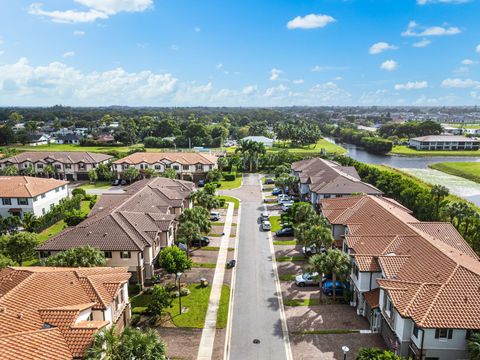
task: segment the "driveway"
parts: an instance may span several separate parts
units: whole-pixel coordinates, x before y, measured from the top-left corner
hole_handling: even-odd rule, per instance
[[[241,200],[241,215],[239,227],[239,235],[232,321],[231,336],[229,347],[229,358],[233,360],[258,359],[264,359],[287,360],[286,341],[282,327],[281,312],[276,285],[272,259],[273,255],[267,233],[260,231],[259,217],[264,208],[262,202],[261,189],[258,175],[250,174],[243,177],[243,184],[241,188],[228,191],[221,191],[222,194],[236,197]]]

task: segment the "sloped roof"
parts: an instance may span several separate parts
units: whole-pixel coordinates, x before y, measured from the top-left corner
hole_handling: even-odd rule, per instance
[[[75,151],[67,152],[57,152],[53,151],[49,152],[43,151],[27,151],[11,157],[2,159],[0,160],[0,164],[7,163],[19,164],[27,161],[34,163],[40,162],[41,163],[47,163],[49,158],[51,162],[58,162],[66,164],[80,163],[81,162],[87,164],[96,164],[113,158],[113,156],[100,153]]]
[[[0,176],[0,198],[31,198],[68,184],[68,182],[59,180],[24,176]]]
[[[191,152],[173,152],[169,153],[151,152],[138,152],[127,156],[114,162],[114,164],[139,164],[143,163],[152,164],[163,162],[170,163],[178,163],[184,165],[193,165],[197,164],[212,165],[216,164],[217,160],[216,156],[210,154]]]

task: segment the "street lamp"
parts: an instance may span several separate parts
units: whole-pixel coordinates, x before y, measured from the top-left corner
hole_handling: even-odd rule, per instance
[[[181,276],[184,274],[181,272],[177,272],[176,274],[178,281],[178,288],[179,306],[179,314],[182,314],[181,296]]]
[[[346,346],[342,346],[342,350],[344,355],[343,359],[346,360],[347,352],[348,354],[349,348]]]

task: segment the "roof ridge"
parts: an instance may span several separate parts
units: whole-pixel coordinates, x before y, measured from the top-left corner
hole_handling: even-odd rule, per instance
[[[89,276],[85,276],[86,281],[88,282],[97,296],[101,303],[102,306],[106,308],[106,304],[104,300],[96,288],[93,284]],[[77,273],[76,271],[75,273]],[[80,277],[79,278],[80,280]]]
[[[128,237],[128,234],[123,224],[121,224],[119,220],[114,217],[114,213],[109,214],[109,215],[127,235]],[[143,250],[133,237],[129,236],[129,237],[135,245],[139,250],[143,251]],[[123,218],[127,221],[124,215],[120,212],[116,212],[115,214],[117,214]]]

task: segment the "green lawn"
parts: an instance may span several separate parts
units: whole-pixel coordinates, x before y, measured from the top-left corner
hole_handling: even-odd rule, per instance
[[[441,163],[437,163],[429,165],[430,168],[434,169],[453,175],[461,177],[480,183],[480,162],[443,162]]]
[[[178,298],[173,301],[171,308],[167,309],[167,311],[172,317],[173,322],[177,327],[194,328],[203,328],[204,326],[207,309],[211,290],[211,286],[205,287],[203,288],[196,284],[192,284],[188,286],[191,293],[187,296],[182,297],[182,307],[187,307],[189,311],[179,315],[179,300]]]
[[[418,150],[412,149],[406,146],[394,146],[391,152],[391,154],[410,156],[420,156],[418,157],[427,156],[480,156],[480,150],[471,151],[465,150],[466,151],[456,150],[449,151],[447,150]]]
[[[285,256],[279,257],[275,260],[278,262],[289,262],[300,261],[304,261],[306,260],[304,256],[299,255],[297,256]]]
[[[273,241],[273,245],[297,245],[297,240],[287,240],[283,241],[281,240],[275,240],[277,241]]]
[[[216,267],[216,263],[203,263],[193,262],[192,267],[195,268],[214,268]]]
[[[281,223],[281,217],[279,216],[270,216],[271,230],[273,232],[275,232],[281,229],[282,228]]]
[[[78,186],[81,188],[85,190],[96,189],[100,189],[98,190],[104,189],[108,189],[112,187],[111,183],[108,181],[99,181],[94,184],[89,183],[84,185]]]
[[[219,251],[220,249],[220,247],[216,246],[204,246],[206,247],[199,248],[199,250],[212,251]],[[234,248],[230,248],[229,246],[228,251],[234,251]]]
[[[320,303],[319,298],[311,298],[309,299],[286,299],[284,300],[284,304],[287,306],[306,306],[319,305]]]
[[[234,204],[234,209],[238,209],[240,204],[240,201],[236,198],[229,196],[222,195],[217,197],[221,198],[219,199],[223,199],[227,202],[233,202]]]
[[[279,280],[282,281],[294,281],[297,275],[293,274],[288,274],[286,275],[279,275]]]
[[[227,285],[222,285],[221,295],[219,307],[217,315],[217,322],[216,326],[221,329],[225,328],[227,324],[228,318],[228,314],[230,298],[230,287]]]
[[[242,177],[240,176],[241,177],[236,177],[235,180],[231,181],[222,180],[218,183],[220,183],[220,189],[223,190],[233,189],[241,187],[242,181]]]
[[[127,152],[134,149],[139,147],[143,147],[142,143],[131,146],[85,146],[69,144],[50,144],[48,145],[43,145],[32,147],[27,145],[23,146],[11,146],[14,148],[24,151],[83,151],[105,153],[112,151]]]

